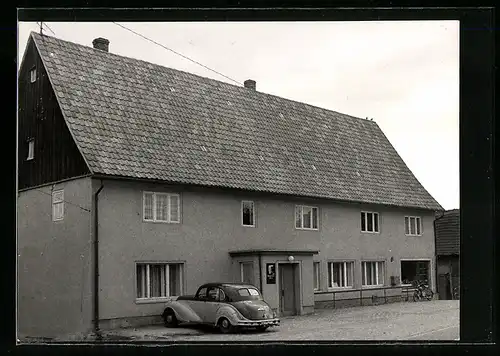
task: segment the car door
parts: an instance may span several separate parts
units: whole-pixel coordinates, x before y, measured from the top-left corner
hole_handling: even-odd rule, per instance
[[[205,317],[204,322],[207,323],[215,323],[217,311],[225,301],[226,297],[224,291],[217,287],[210,287],[207,292],[207,300],[204,313]]]
[[[191,300],[187,303],[192,310],[196,313],[199,318],[203,321],[205,320],[205,312],[207,301],[207,287],[200,287],[197,292],[195,296],[194,300]]]

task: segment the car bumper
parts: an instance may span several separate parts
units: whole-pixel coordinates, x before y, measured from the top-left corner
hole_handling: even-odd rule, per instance
[[[277,318],[273,318],[275,319],[257,320],[240,320],[237,322],[235,326],[244,327],[254,327],[267,326],[265,327],[274,326],[279,326],[281,321]]]

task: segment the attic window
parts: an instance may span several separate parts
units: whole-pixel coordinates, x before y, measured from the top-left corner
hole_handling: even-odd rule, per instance
[[[31,69],[30,74],[30,82],[33,83],[36,81],[36,68],[32,68],[34,69]]]
[[[34,143],[35,143],[34,139],[31,139],[27,141],[28,147],[28,154],[26,160],[33,160],[34,158]]]

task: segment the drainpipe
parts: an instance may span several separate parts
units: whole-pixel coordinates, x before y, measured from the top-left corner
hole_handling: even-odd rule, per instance
[[[436,251],[435,252],[435,258],[436,256],[435,263],[435,277],[436,291],[439,298],[438,284],[439,280],[438,282],[438,259]],[[435,250],[437,243],[436,245],[437,240],[436,235],[436,221],[441,219],[444,217],[445,213],[445,211],[442,211],[441,215],[433,220],[434,234]]]
[[[98,260],[99,254],[98,241],[99,243],[98,234],[98,196],[104,186],[101,179],[101,185],[94,195],[94,332],[98,340],[101,340],[102,338],[101,332],[99,326],[99,258]]]
[[[263,253],[259,252],[259,273],[260,289],[262,295],[263,293],[263,288],[262,271],[262,254]]]

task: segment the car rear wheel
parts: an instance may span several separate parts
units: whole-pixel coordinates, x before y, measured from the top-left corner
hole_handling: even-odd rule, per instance
[[[169,309],[165,311],[163,315],[164,323],[166,327],[175,327],[178,325],[178,321],[173,310]]]
[[[221,332],[225,334],[229,333],[234,332],[235,328],[230,322],[227,318],[221,318],[219,321],[218,325]]]

